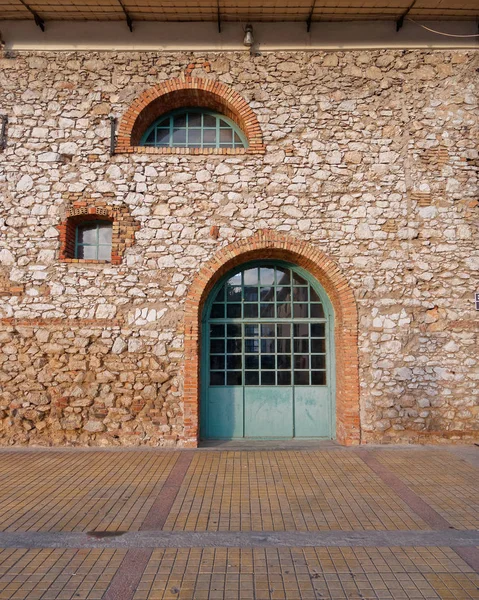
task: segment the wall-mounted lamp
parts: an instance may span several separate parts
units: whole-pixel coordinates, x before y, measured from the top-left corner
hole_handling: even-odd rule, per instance
[[[253,30],[253,26],[251,24],[247,24],[245,27],[245,33],[243,41],[243,44],[248,47],[252,46],[254,42]]]

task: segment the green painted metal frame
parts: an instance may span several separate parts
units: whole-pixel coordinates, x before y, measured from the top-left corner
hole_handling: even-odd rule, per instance
[[[204,439],[203,433],[206,429],[209,417],[207,406],[210,336],[210,331],[208,326],[211,309],[217,294],[226,281],[238,273],[250,268],[274,266],[288,268],[297,273],[307,281],[318,295],[324,308],[326,336],[326,369],[330,408],[330,419],[329,428],[333,439],[336,426],[336,419],[335,400],[336,392],[334,326],[334,309],[328,296],[318,281],[306,270],[291,263],[277,260],[265,259],[243,263],[228,272],[219,280],[211,291],[204,305],[201,318],[200,347],[201,354],[200,361],[200,405],[199,409],[200,439]],[[257,318],[258,323],[265,322],[277,323],[292,322],[296,323],[316,321],[321,321],[321,319],[308,319],[292,318],[283,319],[267,318],[263,319]],[[234,323],[235,319],[223,319],[229,323]],[[243,323],[245,318],[235,320],[239,323]]]
[[[220,113],[196,107],[183,107],[185,108],[176,109],[165,114],[158,118],[146,131],[142,136],[140,142],[140,146],[186,148],[248,148],[248,141],[245,135],[234,121],[225,116]],[[192,129],[201,129],[201,145],[193,144],[189,145],[187,140],[184,144],[178,144],[173,142],[174,123],[174,118],[184,114],[187,116],[185,127],[180,127],[187,130]],[[203,117],[201,127],[188,127],[188,114],[196,114],[212,116],[216,119],[216,123],[215,127],[207,127],[203,126]],[[157,129],[169,129],[169,140],[167,145],[147,144],[146,142],[151,132]],[[227,129],[221,127],[220,122],[224,121],[231,129],[233,133],[231,145],[220,144],[220,129]],[[210,144],[205,145],[203,139],[203,130],[216,130],[216,141],[214,145]],[[159,124],[167,120],[169,121],[169,126],[160,128]],[[235,142],[234,135],[236,134],[240,138],[241,144]]]

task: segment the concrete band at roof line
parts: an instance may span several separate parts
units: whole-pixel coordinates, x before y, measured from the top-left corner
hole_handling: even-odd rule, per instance
[[[216,23],[200,22],[134,22],[132,33],[124,22],[45,21],[45,33],[31,21],[0,21],[0,38],[4,41],[6,50],[47,50],[162,51],[243,51],[249,55],[250,49],[243,45],[243,23],[223,22],[220,34]],[[448,35],[440,35],[426,31],[416,23],[405,21],[400,31],[396,33],[396,22],[390,21],[325,22],[313,23],[309,34],[304,22],[253,23],[255,43],[251,52],[269,52],[281,50],[296,50],[309,51],[320,50],[392,48],[401,49],[426,48],[430,49],[479,48],[479,37],[448,37],[450,35],[465,36],[473,36],[478,34],[476,21],[425,21],[420,23]]]

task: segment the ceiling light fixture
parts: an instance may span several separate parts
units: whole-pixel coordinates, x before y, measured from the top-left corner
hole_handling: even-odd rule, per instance
[[[248,47],[252,46],[254,42],[253,30],[253,26],[251,24],[247,24],[244,29],[245,33],[243,41],[243,44]]]

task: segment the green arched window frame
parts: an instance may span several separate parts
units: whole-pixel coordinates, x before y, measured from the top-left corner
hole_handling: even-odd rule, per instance
[[[197,108],[181,108],[162,115],[148,128],[141,138],[140,146],[163,148],[235,149],[248,147],[248,142],[246,136],[232,120],[221,114],[207,109]]]

